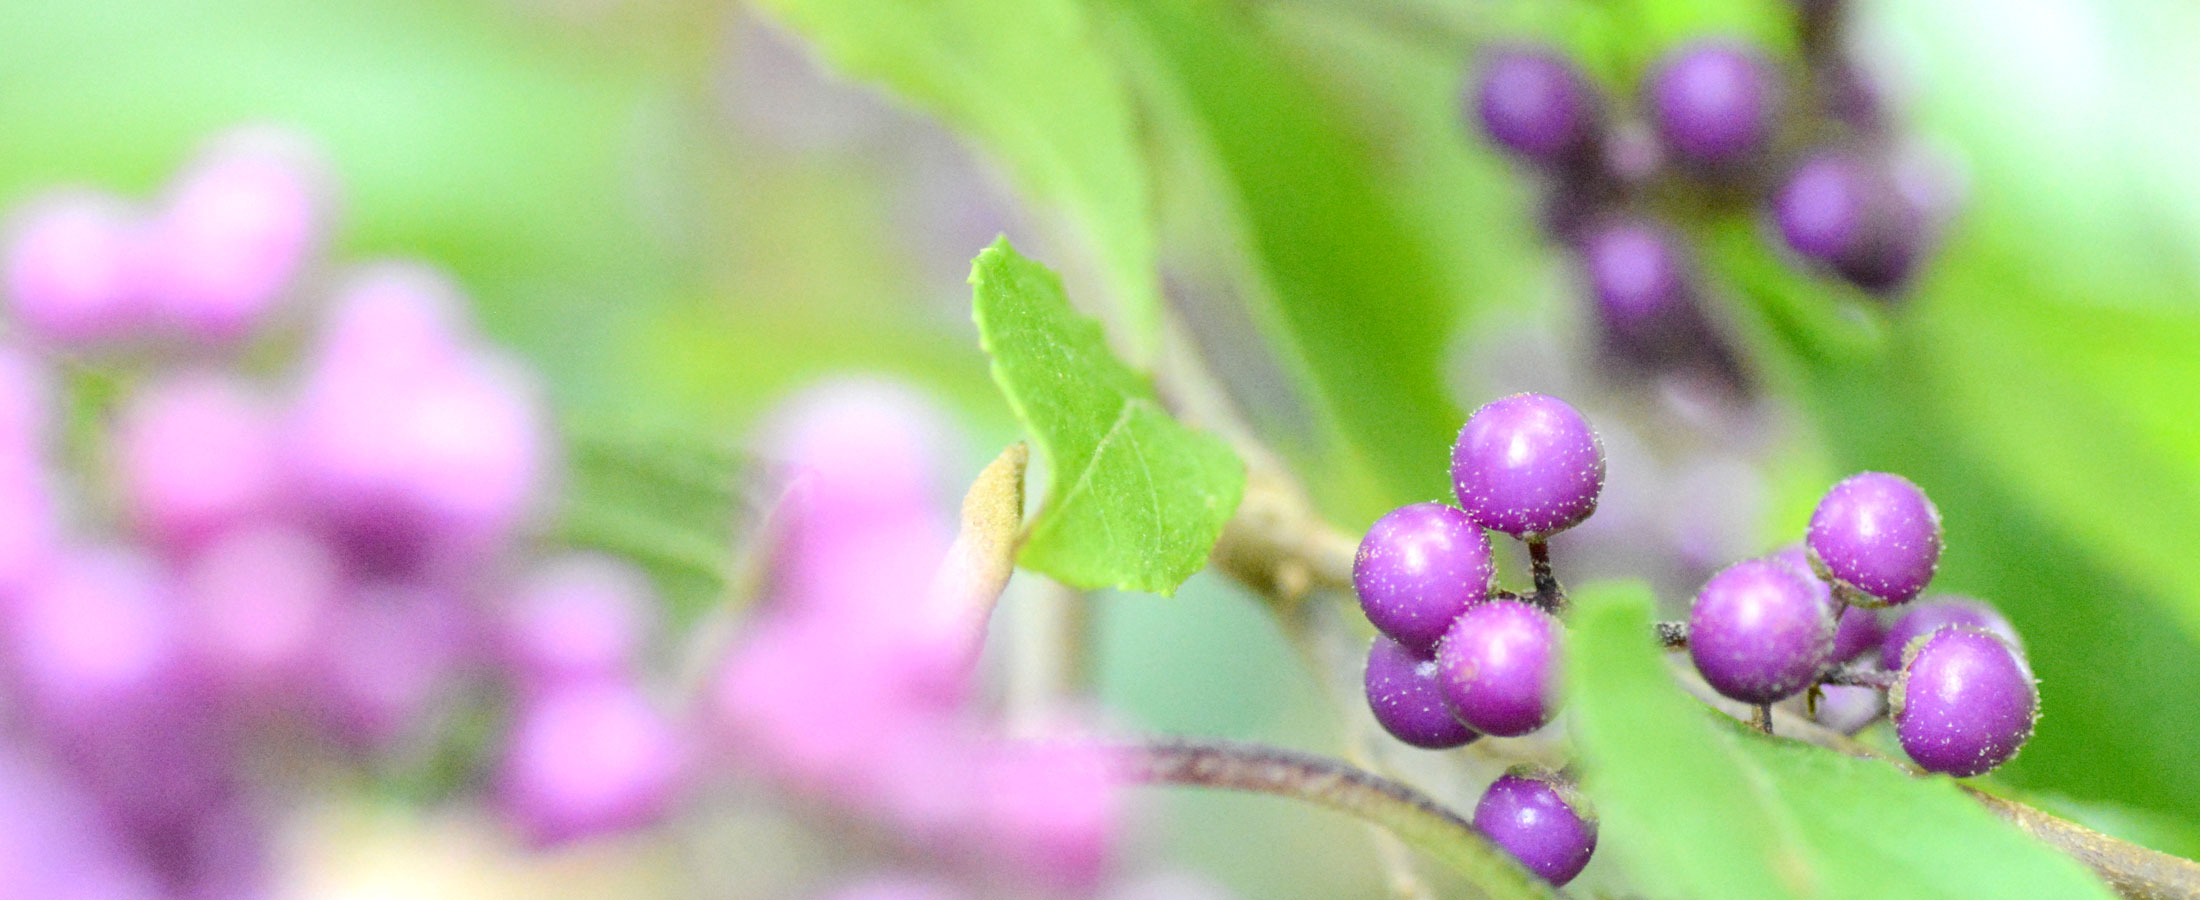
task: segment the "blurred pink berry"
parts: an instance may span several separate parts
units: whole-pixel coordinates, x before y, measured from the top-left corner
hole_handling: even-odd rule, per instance
[[[164,324],[186,339],[211,343],[230,342],[249,333],[290,290],[323,238],[332,184],[317,153],[302,137],[264,128],[234,133],[217,139],[197,161],[178,175],[148,232],[146,288]]]
[[[199,666],[225,688],[257,701],[295,701],[298,684],[311,675],[316,652],[327,635],[343,585],[340,563],[332,549],[311,534],[287,526],[263,525],[228,532],[194,554],[181,571],[181,607],[187,648]]]
[[[503,637],[505,653],[517,676],[532,685],[547,685],[567,679],[612,677],[630,672],[655,629],[656,598],[645,574],[609,557],[576,555],[549,563],[520,586],[505,611]]]
[[[84,191],[57,194],[37,201],[20,213],[10,235],[5,262],[8,302],[17,322],[35,341],[55,346],[74,348],[141,334],[146,322],[141,280],[143,248],[142,227],[135,212],[120,199],[107,194]]]
[[[499,802],[514,825],[537,845],[552,845],[644,827],[664,816],[677,798],[684,754],[680,732],[634,685],[613,679],[568,681],[524,699],[512,729],[499,778]]]
[[[1062,741],[997,743],[981,760],[983,766],[979,793],[982,805],[979,844],[1052,885],[1089,890],[1105,876],[1123,814],[1119,781],[1114,777],[1103,749],[1080,741]]]
[[[251,386],[229,375],[207,372],[174,377],[145,386],[123,411],[116,438],[124,506],[139,532],[161,547],[178,550],[194,546],[270,508],[280,489],[272,409]]]
[[[341,600],[316,652],[316,678],[313,685],[325,724],[338,741],[357,750],[383,750],[426,732],[446,710],[460,679],[474,661],[476,626],[464,602],[437,589],[387,585],[358,590]]]
[[[169,587],[151,562],[121,549],[101,548],[69,551],[26,586],[10,613],[9,657],[16,683],[30,711],[43,723],[73,734],[94,727],[124,727],[138,722],[180,689],[182,660],[179,623]]]

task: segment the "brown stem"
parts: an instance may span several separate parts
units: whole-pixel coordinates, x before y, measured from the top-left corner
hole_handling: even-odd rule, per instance
[[[1486,839],[1462,817],[1414,789],[1334,759],[1273,747],[1222,741],[1161,738],[1112,746],[1125,776],[1136,781],[1204,787],[1269,794],[1313,803],[1377,824],[1433,858],[1453,868],[1492,898],[1555,898],[1550,888]]]
[[[1548,611],[1555,613],[1562,612],[1566,603],[1563,591],[1555,575],[1548,540],[1544,538],[1530,538],[1525,541],[1530,556],[1532,576],[1535,589],[1534,602]]]

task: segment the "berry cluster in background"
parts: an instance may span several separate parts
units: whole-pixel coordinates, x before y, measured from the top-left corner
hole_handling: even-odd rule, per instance
[[[1600,343],[1611,358],[1634,368],[1702,371],[1731,379],[1738,369],[1709,300],[1715,290],[1691,241],[1718,218],[1755,217],[1794,266],[1890,301],[1900,297],[1926,260],[1954,204],[1948,178],[1931,156],[1900,134],[1886,91],[1845,35],[1846,2],[1794,3],[1799,60],[1789,66],[1765,49],[1727,38],[1701,39],[1675,47],[1638,75],[1632,105],[1606,93],[1579,65],[1555,48],[1521,45],[1491,50],[1469,87],[1468,114],[1488,142],[1533,169],[1543,183],[1544,226],[1574,255]]]
[[[300,138],[252,130],[217,139],[147,208],[92,189],[52,193],[18,211],[6,247],[6,307],[14,339],[0,349],[0,663],[9,709],[0,790],[12,798],[8,846],[41,846],[51,854],[0,874],[8,896],[253,897],[270,890],[275,834],[286,814],[332,774],[419,781],[452,759],[524,840],[549,845],[632,827],[661,816],[686,773],[686,737],[643,687],[640,666],[655,629],[653,591],[642,574],[607,558],[551,552],[529,527],[553,496],[554,443],[532,375],[472,333],[461,294],[444,276],[423,266],[383,262],[336,271],[321,258],[332,200],[324,166]],[[456,746],[461,715],[503,722],[483,746]]]
[[[1816,506],[1804,543],[1728,566],[1702,584],[1685,622],[1661,623],[1657,635],[1666,646],[1684,649],[1710,689],[1752,708],[1757,726],[1773,731],[1773,704],[1794,700],[1820,724],[1852,735],[1886,714],[1905,753],[1922,770],[1966,777],[1991,771],[2014,756],[2031,734],[2038,712],[2038,692],[2015,632],[2001,615],[1974,599],[1946,596],[1919,600],[1937,569],[1943,539],[1939,512],[1920,489],[1898,475],[1868,471],[1836,483]],[[1364,672],[1365,697],[1378,724],[1403,743],[1433,751],[1461,747],[1486,736],[1517,737],[1552,724],[1562,704],[1559,677],[1567,599],[1552,566],[1549,538],[1592,516],[1605,481],[1605,454],[1595,431],[1574,407],[1548,395],[1518,394],[1491,402],[1472,413],[1453,448],[1451,471],[1458,506],[1429,501],[1398,508],[1371,525],[1356,554],[1352,580],[1362,610],[1376,631]],[[1584,867],[1595,845],[1594,817],[1572,797],[1564,773],[1513,773],[1493,784],[1475,813],[1476,827],[1553,884],[1565,884]],[[1499,588],[1490,530],[1526,544],[1534,589],[1522,594]],[[1893,607],[1904,611],[1889,626],[1879,616]],[[1544,813],[1508,812],[1530,802]]]

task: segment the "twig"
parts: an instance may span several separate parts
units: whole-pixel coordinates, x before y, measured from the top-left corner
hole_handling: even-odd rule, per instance
[[[1416,790],[1333,759],[1277,748],[1231,742],[1165,738],[1112,745],[1126,777],[1139,781],[1262,793],[1314,803],[1379,825],[1417,849],[1452,868],[1494,898],[1556,898],[1551,889],[1481,835],[1465,819]]]

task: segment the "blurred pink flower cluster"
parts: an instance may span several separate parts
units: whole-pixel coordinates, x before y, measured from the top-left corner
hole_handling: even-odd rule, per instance
[[[954,534],[937,483],[946,428],[918,400],[886,386],[846,383],[819,387],[795,401],[775,428],[774,456],[798,468],[779,517],[773,588],[757,618],[719,670],[712,692],[713,721],[740,760],[796,790],[885,828],[926,852],[1001,876],[1072,892],[1090,890],[1105,876],[1120,816],[1118,792],[1099,750],[1073,740],[1014,741],[973,699],[975,646],[983,631],[940,625],[968,621],[926,591]]]
[[[284,808],[285,773],[337,765],[401,771],[434,753],[448,715],[508,687],[512,727],[498,759],[496,801],[526,837],[548,843],[648,822],[668,807],[688,759],[682,734],[642,691],[637,661],[654,628],[651,590],[640,575],[605,559],[537,561],[527,526],[554,491],[555,449],[541,397],[527,372],[473,334],[462,295],[446,277],[424,266],[383,262],[324,277],[331,194],[325,167],[304,139],[259,129],[214,140],[149,210],[85,189],[32,200],[15,219],[4,251],[6,313],[20,341],[0,346],[0,683],[8,699],[0,794],[27,798],[0,826],[0,896],[252,897],[267,889],[267,830]],[[302,343],[281,332],[295,301],[317,301]],[[263,374],[272,350],[303,344],[294,372]]]

